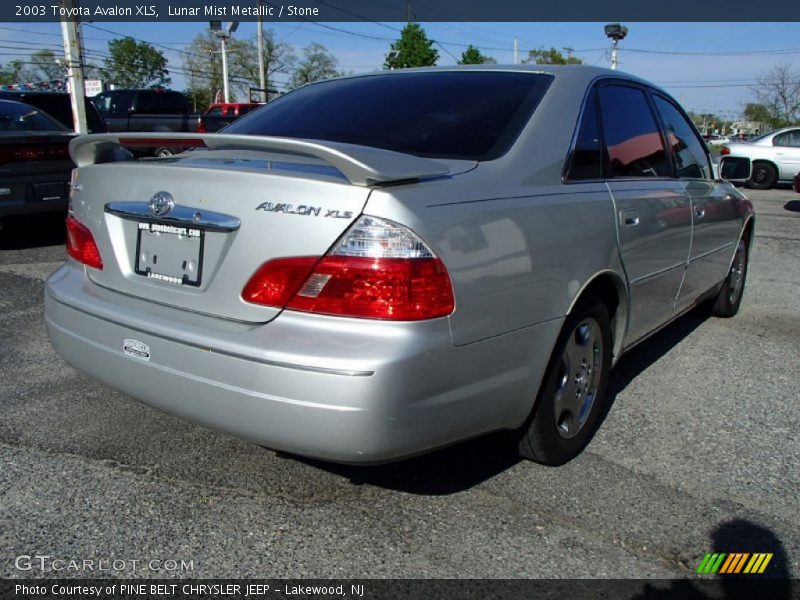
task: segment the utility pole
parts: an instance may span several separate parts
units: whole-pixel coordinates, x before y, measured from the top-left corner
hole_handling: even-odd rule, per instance
[[[259,80],[264,102],[268,102],[268,92],[266,88],[266,77],[264,59],[263,18],[261,12],[262,0],[258,0],[257,5],[258,10],[257,27],[258,64],[259,66]]]
[[[518,39],[515,37],[513,41],[513,64],[519,64],[519,48]]]
[[[73,117],[74,129],[78,134],[86,134],[88,131],[85,108],[85,90],[83,72],[83,62],[82,51],[78,29],[77,15],[74,21],[70,21],[65,18],[61,20],[65,57],[67,62],[71,104]],[[61,6],[67,14],[76,14],[77,0],[59,0]]]
[[[561,48],[566,52],[567,52],[567,63],[570,64],[574,50],[574,48],[570,47],[565,47]]]

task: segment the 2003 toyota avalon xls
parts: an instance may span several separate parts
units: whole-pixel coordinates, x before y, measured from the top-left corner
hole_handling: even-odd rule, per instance
[[[157,134],[96,135],[77,138],[69,147],[76,163],[68,222],[68,262],[46,282],[46,324],[55,349],[74,368],[149,404],[278,450],[342,462],[380,462],[408,456],[495,430],[517,430],[521,455],[543,463],[560,464],[576,456],[588,442],[602,408],[609,371],[622,352],[696,304],[706,301],[715,315],[732,316],[740,306],[753,228],[752,204],[730,184],[714,180],[706,147],[683,111],[666,93],[635,77],[591,67],[494,67],[395,71],[309,84],[240,119],[219,135],[186,135],[175,144],[197,148],[168,159],[135,161],[125,147],[154,144]]]

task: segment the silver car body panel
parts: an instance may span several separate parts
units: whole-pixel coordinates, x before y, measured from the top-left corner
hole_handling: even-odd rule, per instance
[[[89,165],[107,154],[126,159],[116,139],[89,136],[72,147],[85,166],[78,168],[72,202],[73,215],[93,232],[105,264],[102,272],[70,261],[47,281],[46,324],[55,348],[67,362],[111,386],[155,406],[277,449],[344,462],[377,462],[406,456],[494,430],[520,427],[530,413],[565,315],[586,290],[600,280],[611,283],[620,298],[614,321],[614,357],[720,285],[753,207],[727,183],[709,181],[702,185],[671,179],[564,182],[562,177],[588,87],[605,77],[626,78],[617,72],[587,67],[561,69],[535,66],[506,69],[553,75],[553,83],[509,150],[497,159],[481,162],[419,159],[369,148],[268,138],[205,141],[212,148],[162,161],[127,161]],[[387,219],[412,229],[446,265],[453,287],[456,308],[450,316],[417,322],[389,322],[308,314],[245,303],[239,296],[248,278],[267,259],[286,256],[322,256],[361,214]],[[213,213],[215,223],[228,218],[239,227],[204,233],[207,263],[197,288],[147,280],[133,270],[137,216],[161,190],[172,195],[181,215]],[[637,226],[624,225],[631,209],[639,213]]]

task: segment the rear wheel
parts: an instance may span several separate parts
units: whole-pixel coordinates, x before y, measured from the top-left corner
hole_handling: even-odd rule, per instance
[[[604,403],[611,360],[611,348],[612,340],[609,314],[605,305],[597,299],[587,299],[579,304],[566,320],[558,339],[539,392],[532,416],[522,429],[518,447],[519,453],[524,457],[546,465],[562,465],[578,455],[589,442]]]
[[[765,162],[754,162],[751,177],[748,183],[749,187],[762,190],[767,189],[771,189],[777,181],[778,177],[777,169],[772,164]]]
[[[173,156],[174,155],[173,151],[169,148],[164,147],[162,148],[158,148],[155,153],[155,156],[159,158],[168,158]]]
[[[738,242],[733,260],[727,276],[712,306],[711,311],[714,316],[728,318],[736,315],[740,307],[746,278],[749,254],[747,239],[742,237]]]

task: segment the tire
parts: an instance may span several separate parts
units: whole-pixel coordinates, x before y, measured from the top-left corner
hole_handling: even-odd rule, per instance
[[[591,438],[604,405],[611,361],[612,336],[608,308],[597,298],[588,298],[579,303],[567,318],[557,341],[531,415],[520,431],[517,451],[523,457],[542,464],[556,466],[568,462],[583,450]]]
[[[758,161],[760,162],[754,162],[751,177],[748,181],[748,186],[753,189],[763,190],[770,189],[774,186],[778,179],[778,173],[776,168],[770,163]]]
[[[738,242],[735,254],[729,271],[716,298],[713,302],[711,309],[712,315],[724,318],[730,318],[737,314],[742,300],[749,258],[749,247],[747,237],[742,237]]]
[[[158,148],[155,153],[155,156],[159,158],[168,158],[173,156],[174,154],[171,149],[167,148]]]

